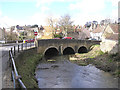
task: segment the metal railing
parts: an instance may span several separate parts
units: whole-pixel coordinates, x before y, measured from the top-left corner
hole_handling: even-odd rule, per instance
[[[19,83],[21,88],[24,88],[25,90],[27,90],[26,86],[24,85],[24,83],[22,82],[21,78],[22,78],[18,73],[15,63],[14,57],[16,55],[17,52],[19,53],[20,52],[20,45],[18,45],[18,50],[16,50],[16,47],[14,46],[14,51],[12,47],[11,50],[9,50],[9,62],[10,62],[10,67],[12,67],[12,71],[11,74],[12,74],[13,85],[14,85],[14,88],[18,88],[18,87],[16,87],[16,81]],[[21,51],[31,48],[32,47],[31,43],[29,43],[30,45],[28,46],[27,43],[24,44],[21,44]],[[18,51],[16,52],[16,51]],[[34,44],[33,45],[34,45]]]
[[[10,55],[11,59],[12,63],[11,61],[12,65],[12,78],[13,80],[14,88],[16,88],[16,81],[17,79],[20,84],[22,88],[26,88],[26,87],[22,81],[21,80],[21,76],[19,75],[18,74],[14,60],[13,56],[11,51],[10,50]],[[14,75],[15,73],[15,77]]]

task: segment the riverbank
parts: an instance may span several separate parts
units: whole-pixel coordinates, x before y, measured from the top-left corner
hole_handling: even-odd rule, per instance
[[[38,54],[37,53],[37,48],[31,48],[33,49],[26,50],[19,54],[17,58],[16,59],[15,58],[16,62],[15,61],[16,65],[19,75],[21,75],[23,83],[24,83],[27,88],[38,88],[37,79],[36,81],[35,74],[35,70],[37,65],[42,57],[42,55]]]
[[[91,48],[93,49],[89,52],[84,54],[80,54],[76,53],[75,55],[70,57],[71,61],[76,62],[77,62],[77,64],[81,65],[85,65],[92,64],[96,66],[98,68],[107,72],[109,72],[114,75],[117,76],[119,76],[120,75],[120,71],[118,69],[118,63],[119,63],[117,54],[115,55],[109,55],[106,53],[101,52],[99,46],[100,45],[98,45]],[[38,88],[38,83],[35,77],[36,76],[35,73],[36,66],[38,65],[42,57],[42,55],[38,54],[37,53],[37,49],[35,48],[32,49],[24,51],[18,55],[18,57],[14,60],[16,60],[16,64],[19,75],[21,75],[23,83],[24,83],[27,88]]]
[[[116,77],[120,77],[120,68],[118,64],[120,64],[120,62],[118,54],[110,55],[108,53],[104,53],[100,50],[100,46],[98,45],[96,45],[92,47],[91,51],[87,52],[89,53],[80,54],[76,53],[74,56],[70,56],[70,60],[75,63],[80,65],[85,66],[89,64],[92,64],[98,68],[106,72],[109,72]]]

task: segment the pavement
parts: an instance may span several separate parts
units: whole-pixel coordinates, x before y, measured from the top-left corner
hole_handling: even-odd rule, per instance
[[[11,68],[9,66],[9,50],[14,46],[10,45],[12,46],[8,45],[10,46],[4,46],[0,47],[0,51],[1,53],[0,57],[1,65],[0,66],[3,66],[1,67],[2,69],[1,68],[2,74],[2,81],[1,79],[2,83],[2,88],[13,88],[13,85],[11,84],[13,84],[11,80]]]
[[[11,77],[11,68],[9,62],[9,50],[15,46],[16,46],[16,53],[17,51],[18,46],[17,48],[18,44],[17,43],[11,43],[7,44],[0,44],[0,72],[1,70],[0,75],[0,89],[5,88],[13,88],[13,83]],[[28,47],[26,49],[26,44],[23,45],[23,50],[28,49],[29,49],[31,45],[34,45],[34,43],[29,44],[31,43],[27,44]],[[23,43],[20,43],[19,42],[20,47],[20,51],[21,49],[21,45],[20,44],[21,44]]]

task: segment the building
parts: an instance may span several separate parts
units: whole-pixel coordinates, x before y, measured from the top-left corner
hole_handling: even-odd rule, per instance
[[[53,28],[50,26],[43,26],[44,30],[43,31],[42,30],[43,34],[41,38],[42,39],[52,39],[53,37]]]
[[[102,38],[102,35],[106,27],[105,25],[97,25],[97,27],[92,29],[90,32],[91,38],[96,40],[100,40],[101,42]]]
[[[79,36],[78,39],[82,40],[89,39],[91,37],[90,32],[88,29],[88,28],[83,27],[79,32]]]
[[[102,35],[102,42],[100,44],[100,48],[103,52],[107,52],[111,54],[115,54],[118,53],[118,24],[111,24],[107,25],[107,26],[104,31]]]
[[[5,29],[0,28],[0,41],[6,40],[5,39]]]

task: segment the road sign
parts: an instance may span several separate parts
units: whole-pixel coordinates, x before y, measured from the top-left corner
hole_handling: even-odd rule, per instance
[[[39,34],[36,32],[34,32],[34,35],[37,36]]]

